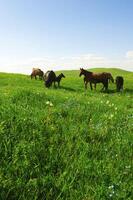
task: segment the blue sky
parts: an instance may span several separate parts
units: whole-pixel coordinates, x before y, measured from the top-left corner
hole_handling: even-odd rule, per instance
[[[4,71],[25,73],[29,73],[29,72],[33,66],[47,69],[77,69],[82,66],[85,67],[119,67],[133,71],[133,0],[20,0],[22,1],[14,0],[0,0],[0,31],[1,29],[0,38],[0,71]]]

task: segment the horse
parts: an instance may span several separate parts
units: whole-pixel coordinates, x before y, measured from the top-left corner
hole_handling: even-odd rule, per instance
[[[102,73],[94,73],[86,70],[82,68],[80,68],[80,72],[79,76],[80,76],[84,75],[85,77],[84,76],[85,89],[87,89],[87,85],[89,81],[90,83],[91,90],[93,89],[92,87],[92,83],[93,83],[95,84],[95,88],[96,88],[96,84],[99,83],[102,83],[103,85],[102,91],[105,87],[105,90],[109,89],[108,88],[108,79],[112,79],[110,80],[114,81],[112,75],[109,73],[104,72]]]
[[[56,82],[58,83],[58,88],[60,86],[60,82],[62,78],[65,78],[64,74],[62,72],[60,75],[56,76],[55,81]]]
[[[55,82],[56,76],[54,72],[55,71],[47,71],[44,76],[45,86],[48,87],[52,86],[53,81],[54,82],[54,86],[55,86]]]
[[[116,89],[118,93],[120,90],[124,90],[123,89],[124,80],[122,76],[117,76],[115,81],[116,85]]]
[[[40,69],[38,68],[33,68],[32,71],[31,76],[31,80],[34,76],[36,80],[38,75],[39,77],[39,79],[43,79],[44,72]]]
[[[105,73],[107,77],[109,82],[112,81],[110,82],[114,83],[114,80],[111,73],[105,72],[103,72],[104,75]],[[85,76],[84,78],[84,84],[88,84],[85,82],[88,82],[88,79],[87,81]],[[96,91],[96,84],[98,83],[94,83],[94,87]]]

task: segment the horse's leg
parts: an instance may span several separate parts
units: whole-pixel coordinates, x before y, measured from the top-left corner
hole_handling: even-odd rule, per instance
[[[96,91],[96,82],[94,85]]]
[[[85,89],[87,89],[87,82],[85,82]]]
[[[105,87],[105,91],[109,90],[108,89],[108,80],[106,80],[104,86]]]
[[[90,81],[90,86],[91,90],[93,90],[92,83]]]

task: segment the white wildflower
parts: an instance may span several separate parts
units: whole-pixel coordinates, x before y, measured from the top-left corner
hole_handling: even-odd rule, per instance
[[[47,100],[46,105],[49,105],[51,108],[53,105],[53,103],[49,101],[48,102]]]
[[[112,114],[111,113],[110,118],[113,118],[115,116]]]
[[[110,185],[108,188],[110,189],[114,189],[114,185]]]
[[[52,107],[53,105],[53,103],[48,104]]]
[[[48,101],[47,100],[46,105],[49,105],[51,103]]]
[[[130,169],[132,167],[130,165],[125,167],[126,169]]]
[[[106,104],[109,104],[109,100],[107,100]]]

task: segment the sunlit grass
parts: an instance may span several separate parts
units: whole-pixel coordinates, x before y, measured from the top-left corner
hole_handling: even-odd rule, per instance
[[[132,167],[133,145],[132,146],[133,137],[132,133],[133,129],[133,88],[132,73],[121,70],[110,69],[114,78],[118,75],[124,76],[125,81],[124,92],[120,93],[116,93],[115,84],[109,84],[109,93],[101,93],[100,90],[102,86],[98,85],[96,91],[90,91],[89,84],[87,92],[84,91],[83,79],[79,77],[79,71],[63,71],[66,77],[61,83],[61,88],[52,88],[48,89],[44,87],[43,81],[37,80],[31,80],[29,76],[0,73],[0,159],[0,199],[4,200],[7,199],[36,199],[40,200],[57,199],[101,200],[112,199],[132,199],[132,193],[133,189],[132,180]]]

